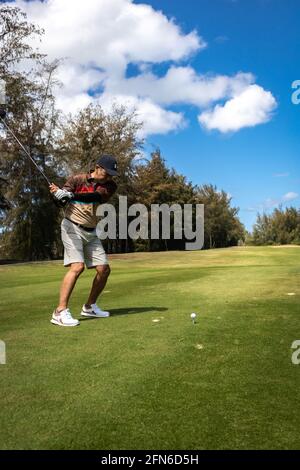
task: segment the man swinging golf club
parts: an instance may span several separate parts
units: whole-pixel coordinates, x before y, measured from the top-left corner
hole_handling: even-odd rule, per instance
[[[115,157],[110,155],[103,155],[97,160],[94,170],[89,174],[80,174],[72,176],[68,179],[62,189],[53,184],[49,186],[51,192],[55,199],[65,205],[65,216],[61,224],[61,234],[64,247],[64,264],[69,270],[62,281],[59,304],[52,314],[51,323],[61,326],[79,326],[79,321],[73,318],[68,306],[70,297],[77,280],[85,267],[95,269],[96,273],[89,296],[82,308],[81,315],[95,318],[108,317],[110,313],[103,310],[95,303],[105,286],[110,273],[110,269],[104,248],[96,233],[96,227],[98,220],[96,213],[99,204],[106,203],[116,190],[117,186],[112,178],[117,175],[117,163]]]
[[[117,175],[117,163],[115,157],[110,155],[102,155],[98,160],[93,171],[89,174],[81,174],[70,177],[62,189],[50,182],[48,178],[6,122],[6,112],[3,104],[0,104],[0,122],[14,139],[48,184],[51,193],[59,206],[66,206],[64,218],[61,225],[62,240],[64,245],[64,265],[70,268],[63,280],[61,287],[59,305],[53,312],[51,322],[61,326],[78,326],[80,321],[73,319],[68,307],[68,303],[73,289],[79,276],[84,271],[84,264],[89,268],[95,268],[97,272],[91,290],[87,303],[83,305],[81,315],[95,317],[109,317],[109,312],[103,311],[96,305],[96,301],[106,284],[110,271],[106,255],[101,242],[96,233],[97,218],[96,214],[99,204],[107,202],[116,190],[117,186],[112,177]]]

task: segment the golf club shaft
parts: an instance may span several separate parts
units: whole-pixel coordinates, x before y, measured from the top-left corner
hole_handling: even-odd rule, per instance
[[[43,171],[42,171],[34,160],[26,149],[16,136],[12,130],[6,123],[2,117],[0,117],[2,123],[10,134],[11,134],[20,147],[28,157],[38,170],[44,178],[48,184],[49,186],[51,183]]]

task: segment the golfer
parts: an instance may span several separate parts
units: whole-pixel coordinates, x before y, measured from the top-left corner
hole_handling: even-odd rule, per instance
[[[52,315],[51,323],[61,326],[79,326],[79,321],[73,318],[68,306],[71,294],[78,278],[83,271],[85,266],[90,269],[94,268],[96,273],[89,296],[82,308],[81,315],[95,318],[108,317],[110,313],[103,310],[95,303],[106,284],[110,271],[107,257],[101,242],[96,233],[96,226],[99,219],[95,214],[100,203],[106,203],[116,190],[117,186],[112,178],[117,175],[117,162],[114,156],[108,155],[103,155],[97,160],[94,170],[87,174],[80,174],[72,176],[68,179],[62,189],[53,184],[50,185],[50,191],[56,200],[65,205],[64,218],[61,224],[61,235],[64,248],[64,266],[70,267],[62,282],[59,303]]]

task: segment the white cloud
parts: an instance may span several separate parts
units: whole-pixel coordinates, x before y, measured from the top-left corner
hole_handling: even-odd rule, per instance
[[[26,12],[30,20],[44,28],[45,34],[41,44],[37,41],[32,44],[48,55],[49,59],[66,58],[64,65],[60,68],[58,76],[64,86],[56,91],[57,103],[66,113],[75,111],[92,102],[107,103],[113,101],[123,103],[128,101],[136,108],[138,116],[145,121],[143,135],[154,133],[166,133],[183,127],[185,122],[182,114],[166,109],[155,98],[155,93],[138,94],[134,89],[128,91],[126,85],[126,70],[129,63],[137,63],[143,72],[147,71],[152,64],[168,61],[176,62],[187,58],[192,54],[206,47],[205,41],[194,31],[184,34],[173,19],[169,19],[162,13],[145,4],[136,4],[131,0],[57,0],[27,2],[20,0],[13,2]],[[168,101],[172,105],[172,98]]]
[[[276,107],[276,101],[270,92],[266,91],[261,87],[255,84],[248,87],[238,95],[226,102],[223,106],[217,104],[213,110],[204,111],[198,118],[201,125],[209,130],[216,129],[223,133],[236,131],[244,127],[250,127],[267,122],[271,119],[272,113]]]
[[[245,210],[248,212],[254,212],[270,210],[274,209],[279,206],[286,203],[294,200],[298,198],[300,194],[293,192],[289,192],[279,198],[267,198],[264,202],[253,207],[250,207]]]
[[[171,131],[182,129],[187,124],[182,113],[176,113],[162,108],[149,99],[139,99],[130,95],[118,95],[105,93],[97,100],[105,111],[110,111],[115,103],[123,105],[130,111],[135,111],[139,122],[144,122],[143,128],[139,134],[141,138],[151,134],[157,134],[155,133],[165,134]]]
[[[267,198],[261,206],[264,209],[271,209],[276,207],[282,202],[282,198],[280,199]]]
[[[294,200],[298,198],[300,196],[297,193],[293,192],[289,192],[287,193],[283,196],[282,200],[286,202]]]
[[[107,89],[112,93],[120,92],[131,95],[135,94],[141,97],[150,97],[158,103],[162,105],[181,104],[192,104],[200,107],[205,106],[221,99],[234,96],[238,93],[240,93],[254,81],[254,75],[247,73],[239,73],[232,77],[224,76],[214,76],[198,75],[192,67],[179,67],[171,66],[164,77],[160,78],[150,72],[143,73],[135,77],[127,79],[109,79],[107,83]]]
[[[108,106],[112,101],[121,103],[130,102],[144,122],[143,136],[155,133],[165,133],[183,128],[186,122],[182,113],[169,108],[174,105],[193,105],[204,111],[199,117],[200,123],[207,128],[216,128],[222,132],[235,131],[241,128],[267,121],[276,102],[271,94],[255,84],[255,77],[250,73],[237,73],[233,76],[199,74],[190,66],[184,66],[179,63],[206,47],[204,39],[195,31],[184,33],[174,20],[168,18],[161,12],[146,4],[137,4],[132,0],[60,0],[34,1],[14,0],[13,4],[18,6],[27,13],[29,20],[44,28],[45,34],[41,44],[37,38],[33,44],[48,55],[49,59],[65,58],[64,65],[60,68],[58,76],[64,86],[56,90],[57,104],[67,113],[76,111],[90,103],[96,102]],[[163,77],[155,75],[152,70],[153,65],[163,62],[171,63]],[[128,78],[127,71],[128,64],[135,64],[138,71],[134,77]],[[204,110],[217,102],[229,99],[223,107],[218,104],[214,109]],[[222,41],[227,38],[220,36]]]
[[[89,91],[95,90],[101,86],[103,86],[104,80],[106,76],[105,73],[97,69],[78,64],[72,63],[66,63],[59,67],[57,77],[61,82],[64,86],[63,94],[71,97],[76,95],[82,93],[82,91]]]
[[[283,177],[288,177],[290,174],[287,172],[283,173],[276,173],[271,176],[278,178]]]
[[[86,93],[77,93],[76,95],[72,96],[62,94],[58,94],[56,101],[58,108],[64,111],[65,114],[70,114],[68,113],[74,114],[85,107],[94,102],[93,98],[88,94]]]
[[[128,63],[135,62],[149,62],[156,63],[169,60],[176,61],[187,57],[205,46],[204,40],[194,31],[184,35],[173,20],[169,20],[162,12],[154,10],[151,6],[144,4],[134,4],[132,0],[49,0],[45,2],[27,2],[23,0],[17,0],[15,3],[28,13],[30,18],[45,29],[46,34],[41,48],[53,59],[59,56],[71,57],[74,62],[95,65],[106,70],[123,73]]]

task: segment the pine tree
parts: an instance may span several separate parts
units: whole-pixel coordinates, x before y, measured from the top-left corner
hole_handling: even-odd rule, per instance
[[[33,34],[41,35],[42,31],[37,27],[27,22],[25,14],[18,9],[6,6],[0,8],[0,77],[5,81],[7,98],[6,105],[7,123],[35,161],[51,180],[55,180],[58,173],[53,157],[54,133],[58,116],[52,92],[53,76],[58,63],[48,64],[42,55],[33,50],[26,42]],[[59,249],[58,245],[57,220],[58,212],[49,197],[49,190],[46,182],[6,129],[0,133],[0,175],[5,175],[7,183],[3,195],[10,201],[10,206],[3,209],[1,251],[2,256],[30,260],[50,258],[56,255]],[[28,72],[21,72],[15,67],[19,62],[29,58],[33,67]]]

